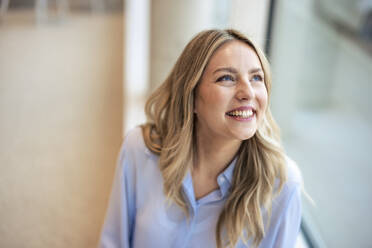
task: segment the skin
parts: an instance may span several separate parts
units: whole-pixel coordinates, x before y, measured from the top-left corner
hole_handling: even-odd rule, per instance
[[[225,44],[217,50],[210,60],[207,66],[195,93],[195,113],[197,117],[196,127],[197,147],[197,157],[192,172],[194,190],[197,200],[218,188],[217,179],[218,175],[224,170],[233,159],[239,148],[243,140],[253,137],[264,117],[267,106],[267,92],[264,80],[264,75],[260,61],[254,50],[246,44],[240,41],[232,41]],[[248,106],[253,108],[254,116],[248,120],[244,121],[229,117],[226,113],[242,106],[246,107]]]

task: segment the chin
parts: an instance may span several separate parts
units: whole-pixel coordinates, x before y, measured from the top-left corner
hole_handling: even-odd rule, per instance
[[[242,141],[247,140],[251,138],[255,135],[256,132],[255,131],[253,132],[245,133],[243,134],[241,133],[234,135],[236,138]]]
[[[255,134],[257,130],[257,129],[253,127],[251,128],[246,129],[248,128],[246,128],[240,131],[239,131],[236,133],[240,140],[247,140],[253,137]]]

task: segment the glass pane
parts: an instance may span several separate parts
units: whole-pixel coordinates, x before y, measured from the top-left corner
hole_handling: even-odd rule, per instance
[[[305,188],[315,202],[315,206],[305,199],[305,221],[310,224],[310,229],[320,244],[329,247],[371,247],[372,237],[369,232],[372,215],[369,209],[372,201],[372,188],[370,183],[372,172],[370,157],[372,134],[371,95],[372,89],[372,65],[371,24],[372,2],[352,0],[322,0],[290,1],[278,0],[276,4],[273,38],[271,48],[272,54],[271,59],[273,71],[273,94],[272,108],[275,116],[282,128],[284,143],[289,155],[298,163],[303,173]]]

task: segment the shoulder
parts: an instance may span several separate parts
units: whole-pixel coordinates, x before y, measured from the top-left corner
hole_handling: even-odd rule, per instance
[[[286,164],[287,178],[287,184],[296,184],[301,186],[303,184],[303,180],[301,172],[296,162],[289,157],[290,156],[285,155]]]
[[[141,126],[140,128],[139,126],[134,128],[127,132],[123,141],[121,148],[119,157],[121,165],[122,164],[126,162],[127,162],[131,164],[140,164],[147,159],[147,157],[151,155],[151,153],[144,143]]]
[[[278,206],[282,206],[287,204],[290,199],[294,197],[300,198],[301,196],[302,189],[303,185],[303,181],[301,172],[296,162],[289,157],[285,155],[286,165],[286,169],[287,179],[284,183],[283,187],[279,193],[274,199],[274,201]],[[277,186],[279,186],[278,183]]]
[[[158,166],[158,156],[153,153],[146,147],[143,136],[141,127],[136,127],[127,133],[124,139],[120,156],[120,163],[125,180],[128,184],[132,184],[133,189],[136,195],[136,207],[141,208],[146,200],[151,198],[151,194],[153,194],[155,188],[157,189],[162,187],[162,176]],[[160,192],[164,192],[161,189]]]
[[[123,146],[128,149],[130,148],[134,149],[143,147],[144,145],[142,131],[142,129],[138,126],[132,129],[127,132],[124,139]]]
[[[124,152],[132,155],[136,155],[140,154],[142,155],[151,153],[150,152],[144,142],[142,131],[141,127],[137,126],[126,133],[122,146],[122,151],[126,151]]]

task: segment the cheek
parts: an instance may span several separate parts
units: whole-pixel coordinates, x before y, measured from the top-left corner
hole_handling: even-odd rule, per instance
[[[264,110],[265,112],[268,104],[268,96],[266,91],[265,91],[262,97],[262,104],[264,108]]]
[[[266,88],[260,92],[261,93],[257,95],[257,99],[259,103],[260,107],[260,112],[258,116],[258,123],[260,126],[262,122],[265,117],[268,103],[268,95],[266,89]]]
[[[266,110],[268,102],[268,94],[266,88],[267,87],[263,87],[263,88],[259,90],[257,95],[257,99],[260,105],[261,110],[264,111]]]
[[[203,91],[200,91],[198,96],[196,100],[196,107],[197,111],[208,111],[208,113],[211,113],[219,111],[223,108],[226,100],[226,97],[224,93],[218,90],[217,90],[210,87],[208,88],[204,88]]]

